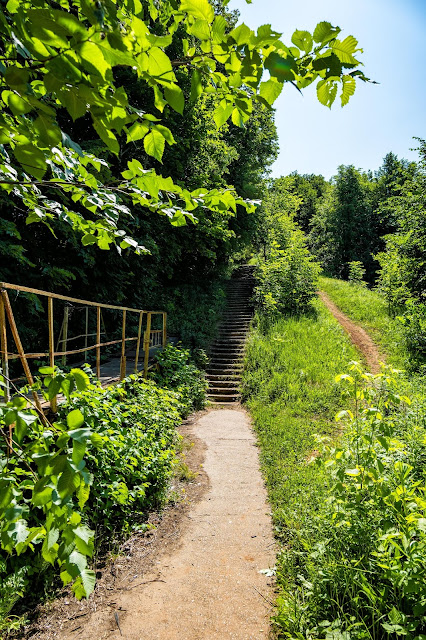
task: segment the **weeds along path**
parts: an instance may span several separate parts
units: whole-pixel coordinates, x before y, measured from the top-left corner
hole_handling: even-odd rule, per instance
[[[380,372],[380,363],[385,360],[380,354],[378,348],[366,331],[353,322],[343,313],[339,309],[325,292],[319,290],[318,294],[322,301],[348,334],[355,347],[361,352],[365,359],[369,370],[374,374]]]
[[[234,409],[217,409],[203,414],[192,427],[193,434],[206,444],[204,470],[209,479],[210,486],[199,501],[187,511],[188,524],[184,528],[179,545],[162,553],[148,573],[137,579],[144,584],[122,584],[108,595],[112,605],[93,611],[89,618],[79,618],[77,632],[61,630],[61,640],[80,638],[87,640],[122,639],[131,640],[264,640],[268,638],[273,593],[270,578],[259,572],[275,565],[275,547],[264,485],[260,471],[256,442],[247,413],[239,405]]]

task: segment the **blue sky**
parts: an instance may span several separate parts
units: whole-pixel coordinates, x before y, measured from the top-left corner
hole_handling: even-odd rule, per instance
[[[275,105],[280,148],[280,154],[272,169],[272,176],[285,175],[295,170],[301,173],[320,173],[328,178],[335,174],[339,164],[352,164],[359,168],[376,170],[380,165],[386,152],[392,151],[402,158],[417,159],[417,153],[409,149],[416,146],[413,136],[426,138],[426,69],[424,47],[426,32],[426,0],[254,0],[250,6],[243,0],[231,0],[228,8],[241,10],[240,21],[253,28],[269,22],[274,29],[282,33],[284,42],[289,42],[294,29],[306,29],[312,32],[318,21],[327,20],[343,29],[343,36],[354,35],[365,52],[361,56],[366,75],[381,84],[375,85],[358,83],[357,90],[348,105],[342,109],[337,100],[331,111],[319,103],[311,86],[302,96],[290,85],[286,86]]]

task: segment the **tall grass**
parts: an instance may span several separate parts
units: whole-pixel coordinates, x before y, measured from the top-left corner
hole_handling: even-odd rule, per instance
[[[336,279],[322,277],[318,280],[320,289],[326,293],[339,308],[345,314],[356,323],[366,329],[373,339],[381,348],[388,362],[395,366],[402,367],[406,365],[408,355],[405,348],[400,324],[397,319],[390,316],[388,310],[388,304],[382,295],[376,291],[368,289],[364,286]]]
[[[349,374],[340,377],[347,394],[337,385],[336,375],[348,370],[348,362],[357,359],[356,351],[338,324],[320,301],[315,300],[312,314],[300,317],[283,317],[272,322],[259,315],[248,345],[243,380],[243,395],[252,414],[260,445],[262,467],[267,483],[276,535],[281,544],[276,569],[279,591],[275,621],[278,637],[296,640],[394,640],[402,635],[407,640],[426,640],[426,515],[424,462],[426,458],[426,406],[424,389],[420,377],[401,376],[390,368],[375,378],[363,374],[359,366],[352,364]],[[371,331],[395,361],[404,356],[389,327],[386,305],[378,294],[354,285],[322,278],[322,287],[345,313]],[[346,427],[337,432],[334,415],[343,408],[351,408],[353,412],[339,412],[346,420]],[[416,401],[411,407],[405,395],[414,393]],[[320,444],[331,435],[331,447]]]
[[[258,318],[258,327],[254,329],[247,345],[242,391],[254,420],[261,448],[261,461],[271,501],[276,534],[285,542],[302,526],[315,502],[322,499],[325,483],[313,466],[306,464],[306,460],[316,448],[314,434],[334,434],[336,427],[334,416],[340,406],[340,393],[333,377],[346,368],[348,362],[356,357],[356,352],[339,325],[319,301],[315,301],[312,314],[306,316],[282,318],[270,323]]]

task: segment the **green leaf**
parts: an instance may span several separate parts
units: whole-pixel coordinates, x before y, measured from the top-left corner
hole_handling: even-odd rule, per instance
[[[67,110],[71,117],[74,121],[79,118],[85,115],[88,108],[87,102],[79,96],[78,91],[73,88],[67,89],[57,91],[57,96],[61,103]]]
[[[8,105],[13,114],[13,115],[17,116],[25,114],[30,112],[33,107],[24,99],[19,95],[11,91],[4,91],[2,94],[2,98],[4,102]]]
[[[86,451],[86,445],[84,442],[80,442],[74,438],[73,443],[72,460],[75,465],[78,466],[81,461],[82,461]]]
[[[42,546],[42,555],[44,560],[49,563],[53,565],[57,557],[57,542],[59,538],[60,531],[56,528],[51,528],[47,533]]]
[[[26,144],[15,147],[14,152],[15,158],[21,165],[24,171],[38,179],[42,179],[46,171],[47,166],[44,154],[38,147],[32,144]]]
[[[241,128],[244,126],[244,120],[242,115],[239,109],[235,108],[234,108],[232,112],[232,120],[233,124]]]
[[[62,140],[61,131],[55,121],[44,114],[40,114],[34,122],[34,128],[38,135],[42,143],[49,147],[52,147],[58,144]]]
[[[96,131],[101,139],[112,152],[118,156],[120,148],[116,137],[112,131],[98,118],[93,118],[93,126]]]
[[[356,52],[356,49],[358,42],[353,36],[348,36],[342,41],[336,40],[332,45],[332,50],[342,63],[349,64],[359,64],[352,54]]]
[[[82,597],[87,597],[93,592],[96,582],[96,576],[94,571],[89,569],[84,569],[81,573],[80,577],[84,592]],[[80,594],[75,591],[77,599]]]
[[[259,95],[266,100],[269,105],[273,104],[280,94],[283,88],[283,84],[275,79],[272,78],[267,81],[261,83],[259,90]]]
[[[204,20],[196,20],[193,25],[192,24],[188,30],[189,34],[190,33],[200,40],[204,41],[205,40],[209,40],[211,36],[210,25],[208,21]]]
[[[28,82],[29,78],[29,70],[24,68],[18,67],[14,65],[7,67],[4,72],[4,77],[7,84],[12,87],[17,86],[24,85]]]
[[[64,469],[59,478],[57,488],[59,495],[64,498],[73,493],[76,488],[75,479],[77,475],[75,471],[71,467],[67,461]]]
[[[87,566],[87,559],[85,555],[81,553],[77,550],[75,550],[69,555],[68,562],[71,564],[75,565],[78,569],[80,574]]]
[[[341,30],[339,27],[334,27],[328,22],[325,21],[318,23],[314,31],[313,36],[314,41],[318,43],[325,43],[339,34]]]
[[[103,444],[104,446],[104,441],[103,437],[99,434],[97,433],[93,433],[90,438],[91,444],[97,448],[102,448]]]
[[[290,56],[285,57],[283,53],[272,52],[266,59],[264,64],[265,68],[269,71],[271,76],[277,78],[278,82],[290,81],[294,81],[295,77],[295,73],[297,70],[297,66],[294,59]]]
[[[162,162],[162,158],[164,150],[165,144],[165,138],[158,130],[154,130],[144,137],[144,149],[148,155],[152,156],[160,162]]]
[[[224,106],[220,105],[215,109],[213,117],[216,125],[218,129],[226,122],[231,115],[234,109],[234,104],[228,104]]]
[[[157,131],[165,138],[166,142],[170,145],[176,144],[176,142],[171,131],[166,127],[162,125],[158,124],[159,125],[153,125],[152,127],[152,131]]]
[[[80,509],[84,509],[83,508],[89,497],[90,493],[90,486],[85,484],[81,484],[77,491],[77,496],[78,502]]]
[[[85,372],[80,369],[72,369],[70,373],[74,380],[77,388],[80,391],[84,391],[90,384],[90,378]]]
[[[236,42],[237,46],[242,46],[249,43],[253,35],[252,30],[246,25],[243,23],[237,27],[228,34],[228,37],[230,37]]]
[[[145,123],[135,122],[132,126],[127,133],[127,138],[126,142],[134,142],[139,140],[143,138],[149,131],[149,126]]]
[[[55,372],[55,367],[45,366],[44,367],[40,367],[38,370],[40,374],[45,375],[53,375]]]
[[[313,40],[312,35],[308,31],[302,30],[295,30],[293,34],[291,39],[293,43],[297,47],[307,53],[311,51]]]
[[[37,482],[33,489],[32,502],[33,506],[41,506],[46,504],[51,501],[52,497],[52,487],[46,486],[46,485],[49,480],[48,478],[43,478]]]
[[[356,85],[356,81],[354,77],[345,74],[342,78],[342,85],[341,101],[341,105],[344,106],[349,102],[351,96],[355,93]]]
[[[111,67],[111,65],[107,63],[100,48],[92,42],[85,41],[76,49],[83,61],[84,67],[90,73],[100,76],[105,79],[106,73]]]
[[[81,427],[84,423],[84,417],[82,413],[79,409],[73,409],[67,416],[66,421],[67,419],[67,424],[69,429],[75,430]]]
[[[85,428],[80,428],[74,429],[69,431],[68,434],[72,439],[78,441],[82,443],[86,443],[87,441],[91,436],[92,432],[90,428],[84,427]]]
[[[182,115],[183,113],[185,101],[183,92],[181,88],[177,85],[165,86],[164,92],[165,98],[170,106],[178,113]]]
[[[15,546],[26,541],[29,533],[29,530],[27,526],[27,522],[23,519],[20,519],[10,525],[7,530],[9,537],[13,539]]]
[[[327,107],[331,108],[336,96],[337,92],[337,84],[335,81],[325,80],[320,80],[317,85],[317,96],[320,103]]]
[[[159,81],[174,81],[175,77],[172,68],[171,62],[168,56],[159,48],[155,47],[148,51],[148,73]]]
[[[212,28],[213,41],[216,43],[222,42],[224,38],[227,25],[227,23],[224,17],[220,15],[216,15],[213,23]]]
[[[205,20],[210,23],[212,23],[214,19],[214,10],[207,0],[183,0],[180,7],[180,11],[184,11],[193,16],[200,19]]]
[[[76,528],[73,532],[75,536],[75,543],[78,551],[86,556],[92,556],[94,547],[94,533],[91,529],[83,525]]]
[[[190,101],[194,103],[203,92],[203,88],[201,80],[201,74],[199,70],[195,69],[193,72],[191,80],[191,86]]]
[[[91,245],[97,243],[97,239],[95,235],[88,233],[90,234],[85,234],[81,239],[81,243],[85,246]]]

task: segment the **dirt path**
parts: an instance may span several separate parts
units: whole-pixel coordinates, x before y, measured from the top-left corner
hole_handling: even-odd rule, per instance
[[[385,359],[381,356],[377,347],[366,331],[354,323],[339,309],[325,292],[319,290],[318,294],[321,299],[349,336],[352,342],[358,350],[362,353],[366,360],[367,366],[371,373],[380,373],[380,363]]]
[[[272,608],[269,603],[273,597],[271,580],[259,572],[275,565],[275,548],[265,490],[260,471],[256,443],[247,413],[239,406],[235,409],[213,410],[201,416],[192,427],[194,435],[204,443],[206,448],[203,468],[209,479],[209,487],[200,500],[187,513],[188,524],[185,528],[179,544],[160,555],[147,574],[138,577],[136,586],[127,584],[111,593],[112,606],[102,608],[83,618],[84,622],[62,630],[61,640],[102,640],[106,639],[147,640],[265,640],[269,634],[269,619]]]

